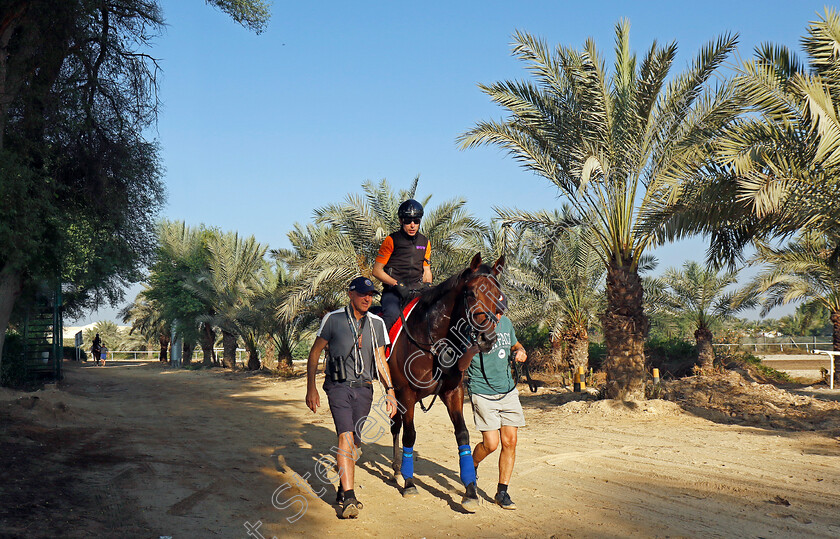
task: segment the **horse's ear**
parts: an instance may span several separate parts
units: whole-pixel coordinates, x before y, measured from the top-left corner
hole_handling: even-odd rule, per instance
[[[469,267],[471,271],[471,272],[475,272],[479,267],[480,266],[482,261],[480,253],[476,253],[471,262]]]
[[[503,255],[493,264],[492,268],[492,272],[494,276],[496,276],[500,274],[503,268],[505,261],[505,255]]]

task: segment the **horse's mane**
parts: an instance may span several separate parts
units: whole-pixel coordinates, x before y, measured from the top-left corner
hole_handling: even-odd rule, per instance
[[[441,283],[422,292],[417,307],[421,307],[423,312],[428,312],[433,306],[450,292],[457,287],[463,277],[469,268],[458,271]],[[467,273],[468,278],[483,275],[492,275],[492,268],[486,264],[481,264],[475,272]]]

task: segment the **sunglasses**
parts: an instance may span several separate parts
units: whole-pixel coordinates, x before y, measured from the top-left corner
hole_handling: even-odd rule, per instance
[[[403,217],[402,222],[404,225],[411,224],[420,224],[421,222],[421,218],[404,218]]]

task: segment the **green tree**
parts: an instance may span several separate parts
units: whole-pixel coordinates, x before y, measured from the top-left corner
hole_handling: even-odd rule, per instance
[[[226,368],[235,368],[237,341],[241,337],[249,353],[248,370],[260,369],[257,344],[261,334],[260,319],[254,307],[256,297],[263,291],[267,263],[264,258],[267,247],[258,243],[253,236],[242,239],[236,232],[211,235],[208,245],[210,255],[208,268],[188,284],[202,300],[211,305],[214,313],[200,317],[200,321],[211,324],[221,330],[223,345],[223,361]]]
[[[530,312],[527,321],[549,328],[555,362],[559,365],[589,368],[589,331],[597,322],[597,315],[603,306],[603,283],[605,271],[602,258],[584,238],[587,231],[573,215],[570,206],[564,205],[561,211],[526,212],[514,210],[497,210],[503,223],[508,226],[514,225],[521,231],[517,243],[525,247],[526,255],[517,257],[522,261],[504,276],[512,281],[512,287],[527,292],[520,300]]]
[[[138,294],[134,301],[125,307],[121,312],[122,320],[131,324],[130,334],[139,333],[146,341],[159,343],[159,361],[168,362],[168,353],[171,340],[171,323],[163,318],[160,306],[153,300],[149,300],[146,294],[150,289],[146,285],[143,290]]]
[[[780,329],[785,335],[794,336],[814,336],[831,334],[833,328],[830,319],[830,312],[825,305],[817,301],[812,300],[798,306],[793,315],[785,316],[778,320]]]
[[[194,343],[199,342],[203,350],[205,366],[213,364],[215,358],[213,348],[216,336],[212,325],[202,321],[204,316],[214,314],[212,305],[199,296],[195,290],[185,285],[209,269],[209,243],[215,232],[202,227],[189,227],[183,222],[162,221],[158,228],[158,245],[148,278],[149,288],[142,293],[159,307],[161,317],[170,327],[177,322],[179,332],[184,340],[184,363],[189,363]]]
[[[830,312],[830,320],[833,325],[833,349],[840,352],[840,259],[835,255],[840,245],[840,237],[836,232],[830,233],[806,232],[798,236],[795,240],[780,248],[773,248],[763,243],[758,243],[753,262],[763,265],[763,269],[739,296],[748,297],[761,294],[762,316],[766,315],[774,307],[796,301],[803,300],[823,305]]]
[[[138,281],[154,250],[154,217],[163,200],[157,145],[144,139],[144,132],[156,117],[158,62],[146,51],[164,23],[155,0],[8,0],[0,4],[0,241],[5,247],[0,255],[0,350],[14,305],[24,290],[40,281],[73,283],[65,298],[65,312],[72,314],[107,301],[113,304],[121,299],[124,284]],[[260,32],[267,21],[267,8],[263,0],[208,0],[245,26]]]
[[[736,38],[727,34],[703,47],[686,72],[670,75],[677,48],[675,42],[661,47],[654,42],[639,63],[629,47],[629,23],[622,21],[616,27],[614,68],[610,73],[591,38],[580,52],[561,45],[552,53],[545,44],[526,33],[516,32],[513,54],[526,62],[537,83],[505,81],[479,87],[510,114],[505,120],[482,122],[459,138],[464,149],[490,143],[505,148],[525,167],[555,184],[581,218],[591,222],[586,239],[600,255],[606,270],[607,305],[602,320],[607,348],[607,396],[643,399],[644,345],[649,323],[643,309],[643,284],[637,267],[646,250],[679,223],[684,196],[706,181],[704,173],[715,135],[738,113],[731,86],[714,79],[715,72],[735,48]]]
[[[693,326],[698,354],[698,363],[703,370],[711,371],[714,363],[713,338],[712,330],[724,317],[732,315],[735,311],[731,304],[735,293],[725,291],[729,287],[737,283],[737,272],[732,271],[723,273],[703,267],[695,261],[685,262],[682,269],[670,268],[666,270],[662,279],[667,288],[660,302],[661,308],[672,316],[689,320]]]
[[[840,46],[840,19],[835,11],[827,9],[820,19],[811,23],[802,42],[808,60],[806,64],[788,47],[768,43],[757,47],[754,58],[743,63],[735,80],[736,89],[747,111],[716,140],[716,157],[721,166],[717,180],[694,192],[695,199],[705,201],[706,211],[693,216],[692,230],[710,234],[712,252],[715,258],[732,261],[740,257],[744,247],[755,239],[764,240],[775,237],[789,238],[803,230],[831,231],[840,228],[840,71],[838,61]]]
[[[85,342],[92,343],[96,334],[99,334],[102,344],[110,350],[117,350],[124,337],[120,333],[119,328],[113,321],[99,321],[92,327],[85,330],[83,334],[83,338]]]
[[[296,287],[295,277],[290,273],[281,257],[275,256],[276,262],[269,275],[271,285],[265,288],[265,293],[258,300],[258,309],[263,313],[266,332],[272,341],[277,355],[278,366],[287,370],[292,368],[293,352],[302,341],[309,327],[318,321],[321,310],[311,305],[306,309],[300,309],[291,317],[287,315],[284,306],[288,296]]]

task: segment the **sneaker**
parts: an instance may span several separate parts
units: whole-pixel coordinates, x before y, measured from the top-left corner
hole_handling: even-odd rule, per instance
[[[363,506],[359,501],[354,498],[345,498],[342,503],[341,506],[340,518],[345,519],[357,518],[360,510]]]
[[[337,489],[335,505],[340,505],[343,503],[344,499],[344,493],[343,489],[340,484]]]
[[[497,492],[495,496],[494,502],[498,505],[504,509],[513,510],[517,508],[514,503],[511,499],[507,491],[502,492]]]

